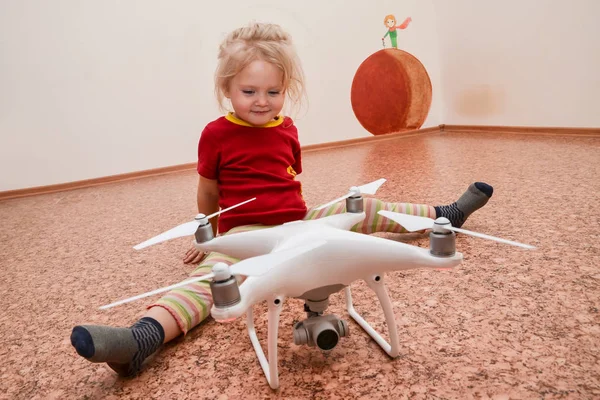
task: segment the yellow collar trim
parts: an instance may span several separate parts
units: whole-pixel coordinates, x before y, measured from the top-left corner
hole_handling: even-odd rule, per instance
[[[274,120],[270,121],[266,124],[262,125],[253,125],[243,120],[236,117],[233,113],[234,112],[230,112],[224,117],[229,121],[233,123],[241,126],[266,128],[278,126],[282,124],[284,120],[284,116],[277,116]]]

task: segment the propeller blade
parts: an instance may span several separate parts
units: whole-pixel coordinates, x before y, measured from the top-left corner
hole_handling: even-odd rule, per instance
[[[400,224],[408,231],[415,231],[433,228],[434,220],[430,218],[399,213],[384,210],[378,211],[378,213]],[[451,226],[443,226],[443,228],[457,232],[462,233],[481,238],[496,241],[498,242],[528,249],[534,249],[537,247],[529,245],[496,237]]]
[[[242,205],[250,202],[256,200],[256,197],[255,197],[253,198],[252,198],[232,206],[214,213],[209,215],[204,218],[209,219],[220,214],[240,206]]]
[[[386,179],[382,178],[378,180],[358,187],[361,193],[364,194],[374,195],[382,184],[386,182]]]
[[[270,269],[275,268],[281,264],[320,247],[328,243],[324,240],[320,240],[309,244],[286,249],[263,255],[243,260],[231,266],[230,272],[234,275],[255,276],[259,276],[267,273]]]
[[[149,246],[169,240],[194,234],[199,225],[199,221],[192,221],[180,225],[156,236],[146,241],[134,246],[134,249],[139,250]]]
[[[349,193],[345,195],[334,200],[324,204],[314,209],[316,210],[320,210],[325,208],[329,206],[347,198],[353,195],[353,192],[349,192]]]
[[[536,247],[531,245],[525,244],[496,237],[489,235],[471,231],[460,228],[450,227],[444,227],[447,229],[469,235],[498,242],[528,249],[535,249]]]
[[[315,208],[315,210],[320,210],[356,194],[355,190],[358,190],[359,194],[365,194],[374,195],[382,184],[386,182],[386,179],[382,178],[378,180],[358,187],[353,187],[347,194],[329,202]]]
[[[188,279],[176,284],[161,288],[148,292],[132,297],[115,302],[110,304],[99,307],[99,309],[103,310],[111,308],[116,306],[134,301],[143,298],[156,294],[164,292],[184,286],[191,283],[212,279],[214,276],[213,272],[208,274],[198,277]]]
[[[433,219],[426,217],[411,215],[400,213],[385,210],[381,210],[377,213],[396,222],[410,232],[418,231],[432,228],[435,222]]]
[[[190,236],[194,234],[200,224],[198,220],[187,222],[158,235],[133,247],[134,249],[139,250],[149,246],[173,239],[186,236]],[[256,200],[256,197],[250,199],[237,204],[204,217],[208,220],[213,217],[249,202]]]

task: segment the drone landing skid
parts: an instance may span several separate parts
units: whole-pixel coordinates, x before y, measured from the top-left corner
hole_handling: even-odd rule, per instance
[[[353,305],[350,287],[345,287],[346,304],[347,310],[350,316],[372,337],[389,356],[393,358],[397,357],[399,353],[399,337],[392,304],[384,283],[384,278],[383,274],[378,274],[364,280],[367,284],[376,294],[382,307],[388,328],[391,344],[389,343],[355,310]]]
[[[268,307],[268,334],[267,341],[268,361],[265,355],[256,333],[252,308],[250,306],[247,312],[247,321],[248,333],[251,341],[269,385],[273,389],[279,389],[278,366],[278,360],[277,345],[279,321],[284,298],[280,295],[269,300]]]
[[[256,333],[252,308],[251,306],[246,313],[248,333],[252,344],[269,385],[273,389],[279,389],[277,341],[280,315],[284,299],[283,295],[270,298],[268,304],[268,333],[267,342],[268,360],[264,352]],[[399,353],[399,339],[395,317],[391,301],[384,284],[384,274],[377,274],[364,279],[367,284],[376,294],[382,307],[388,328],[391,344],[386,341],[375,329],[370,326],[354,308],[351,293],[350,287],[345,287],[346,306],[349,314],[380,346],[390,357],[395,358]]]

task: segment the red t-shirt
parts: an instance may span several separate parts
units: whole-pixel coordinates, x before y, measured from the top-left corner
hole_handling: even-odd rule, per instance
[[[302,172],[301,153],[297,130],[290,118],[282,117],[262,127],[252,126],[237,118],[231,113],[208,124],[203,131],[199,140],[197,172],[206,179],[217,180],[219,191],[219,206],[224,209],[254,197],[257,199],[219,215],[219,232],[223,233],[234,227],[253,224],[276,225],[303,218],[307,210],[301,191],[301,183],[294,178]]]

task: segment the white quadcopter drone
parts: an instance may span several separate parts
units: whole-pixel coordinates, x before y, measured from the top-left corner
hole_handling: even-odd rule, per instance
[[[329,296],[344,289],[348,313],[382,348],[392,358],[399,354],[399,337],[392,305],[384,284],[385,272],[419,268],[445,269],[454,267],[462,261],[462,254],[455,251],[455,231],[530,249],[535,247],[453,227],[446,218],[433,219],[381,210],[379,214],[398,223],[410,232],[430,229],[430,249],[350,231],[351,227],[365,219],[362,194],[374,194],[386,179],[380,180],[358,187],[352,187],[346,195],[320,207],[345,199],[347,212],[309,221],[295,221],[275,227],[215,237],[208,219],[254,199],[252,199],[208,216],[199,214],[194,221],[183,224],[134,247],[138,250],[151,245],[182,236],[195,235],[194,246],[201,251],[216,251],[242,260],[231,266],[221,263],[214,265],[212,273],[100,307],[105,309],[200,281],[209,281],[214,303],[210,313],[215,320],[223,322],[232,320],[246,314],[249,336],[270,387],[276,390],[279,386],[277,351],[277,340],[280,314],[285,297],[303,299],[307,318],[294,326],[294,344],[316,346],[323,351],[332,350],[341,338],[349,335],[349,325],[334,314],[324,315],[329,303]],[[352,302],[350,284],[361,278],[376,294],[382,307],[388,328],[390,344],[355,311]],[[254,325],[253,304],[268,301],[268,360],[257,337]],[[239,286],[235,276],[249,277]]]

